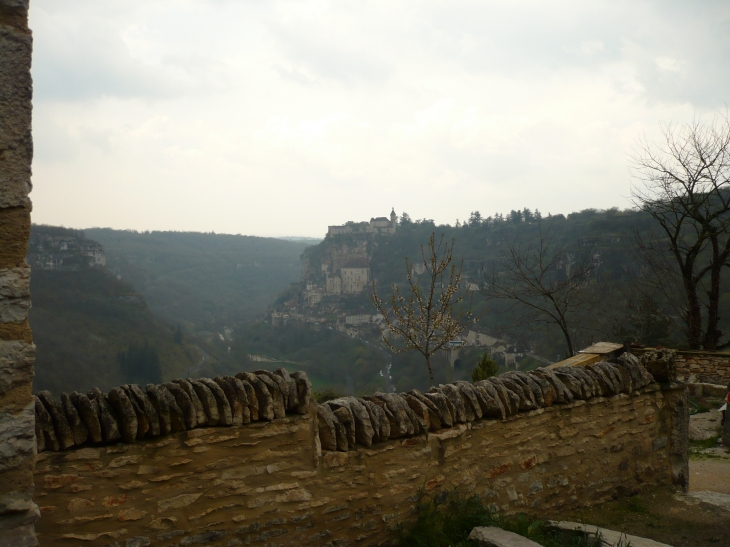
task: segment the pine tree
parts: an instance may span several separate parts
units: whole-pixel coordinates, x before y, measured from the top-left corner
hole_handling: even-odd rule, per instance
[[[498,365],[492,360],[487,352],[485,352],[480,359],[477,365],[473,370],[471,376],[474,383],[497,375],[498,371]]]

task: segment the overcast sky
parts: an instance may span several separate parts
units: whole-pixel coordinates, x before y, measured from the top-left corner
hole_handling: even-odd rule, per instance
[[[274,236],[323,236],[328,225],[396,213],[452,224],[477,209],[484,215],[525,207],[555,214],[590,208],[629,207],[628,153],[642,132],[654,139],[660,122],[683,122],[725,110],[730,98],[730,3],[726,1],[527,1],[443,0],[439,1],[91,0],[31,0],[31,24],[34,34],[34,221],[80,228],[98,226],[144,230],[190,230]]]

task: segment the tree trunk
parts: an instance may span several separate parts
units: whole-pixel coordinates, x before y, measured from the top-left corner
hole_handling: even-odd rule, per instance
[[[430,385],[431,387],[435,387],[435,383],[433,371],[430,358],[431,358],[430,353],[429,355],[425,355],[425,356],[430,378]]]
[[[702,320],[700,303],[696,293],[696,285],[693,284],[691,279],[684,278],[684,283],[688,306],[686,314],[685,321],[687,328],[687,340],[690,349],[699,349],[702,343]]]
[[[704,349],[711,350],[715,350],[719,342],[719,339],[721,334],[717,327],[719,320],[720,278],[722,264],[723,260],[719,257],[719,250],[717,236],[711,238],[713,249],[713,258],[712,267],[710,271],[710,286],[707,293],[708,297],[708,314],[707,325],[704,340]]]
[[[565,338],[566,344],[568,349],[569,357],[571,357],[575,355],[573,344],[568,330],[567,323],[564,318],[561,317],[559,325],[563,334]]]

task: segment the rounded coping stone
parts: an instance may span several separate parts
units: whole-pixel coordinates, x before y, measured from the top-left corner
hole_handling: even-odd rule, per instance
[[[75,445],[80,445],[86,442],[89,437],[89,432],[82,420],[78,411],[67,393],[61,393],[61,405],[72,433]]]
[[[220,420],[220,415],[218,411],[218,404],[213,394],[208,386],[196,379],[191,379],[189,382],[193,388],[193,390],[197,395],[203,406],[205,414],[207,418],[206,422],[208,426],[214,426],[218,424]]]
[[[74,445],[74,437],[70,426],[60,403],[53,398],[52,394],[48,391],[44,390],[37,393],[38,398],[46,409],[51,418],[57,439],[61,449],[67,449]]]
[[[86,428],[90,438],[93,443],[99,443],[103,440],[101,424],[98,413],[95,406],[87,396],[74,390],[69,396]]]

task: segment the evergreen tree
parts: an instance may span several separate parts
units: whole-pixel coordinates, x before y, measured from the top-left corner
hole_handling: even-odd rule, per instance
[[[477,365],[473,370],[471,376],[474,383],[497,375],[498,371],[498,365],[492,360],[487,352],[485,352],[480,359]]]

